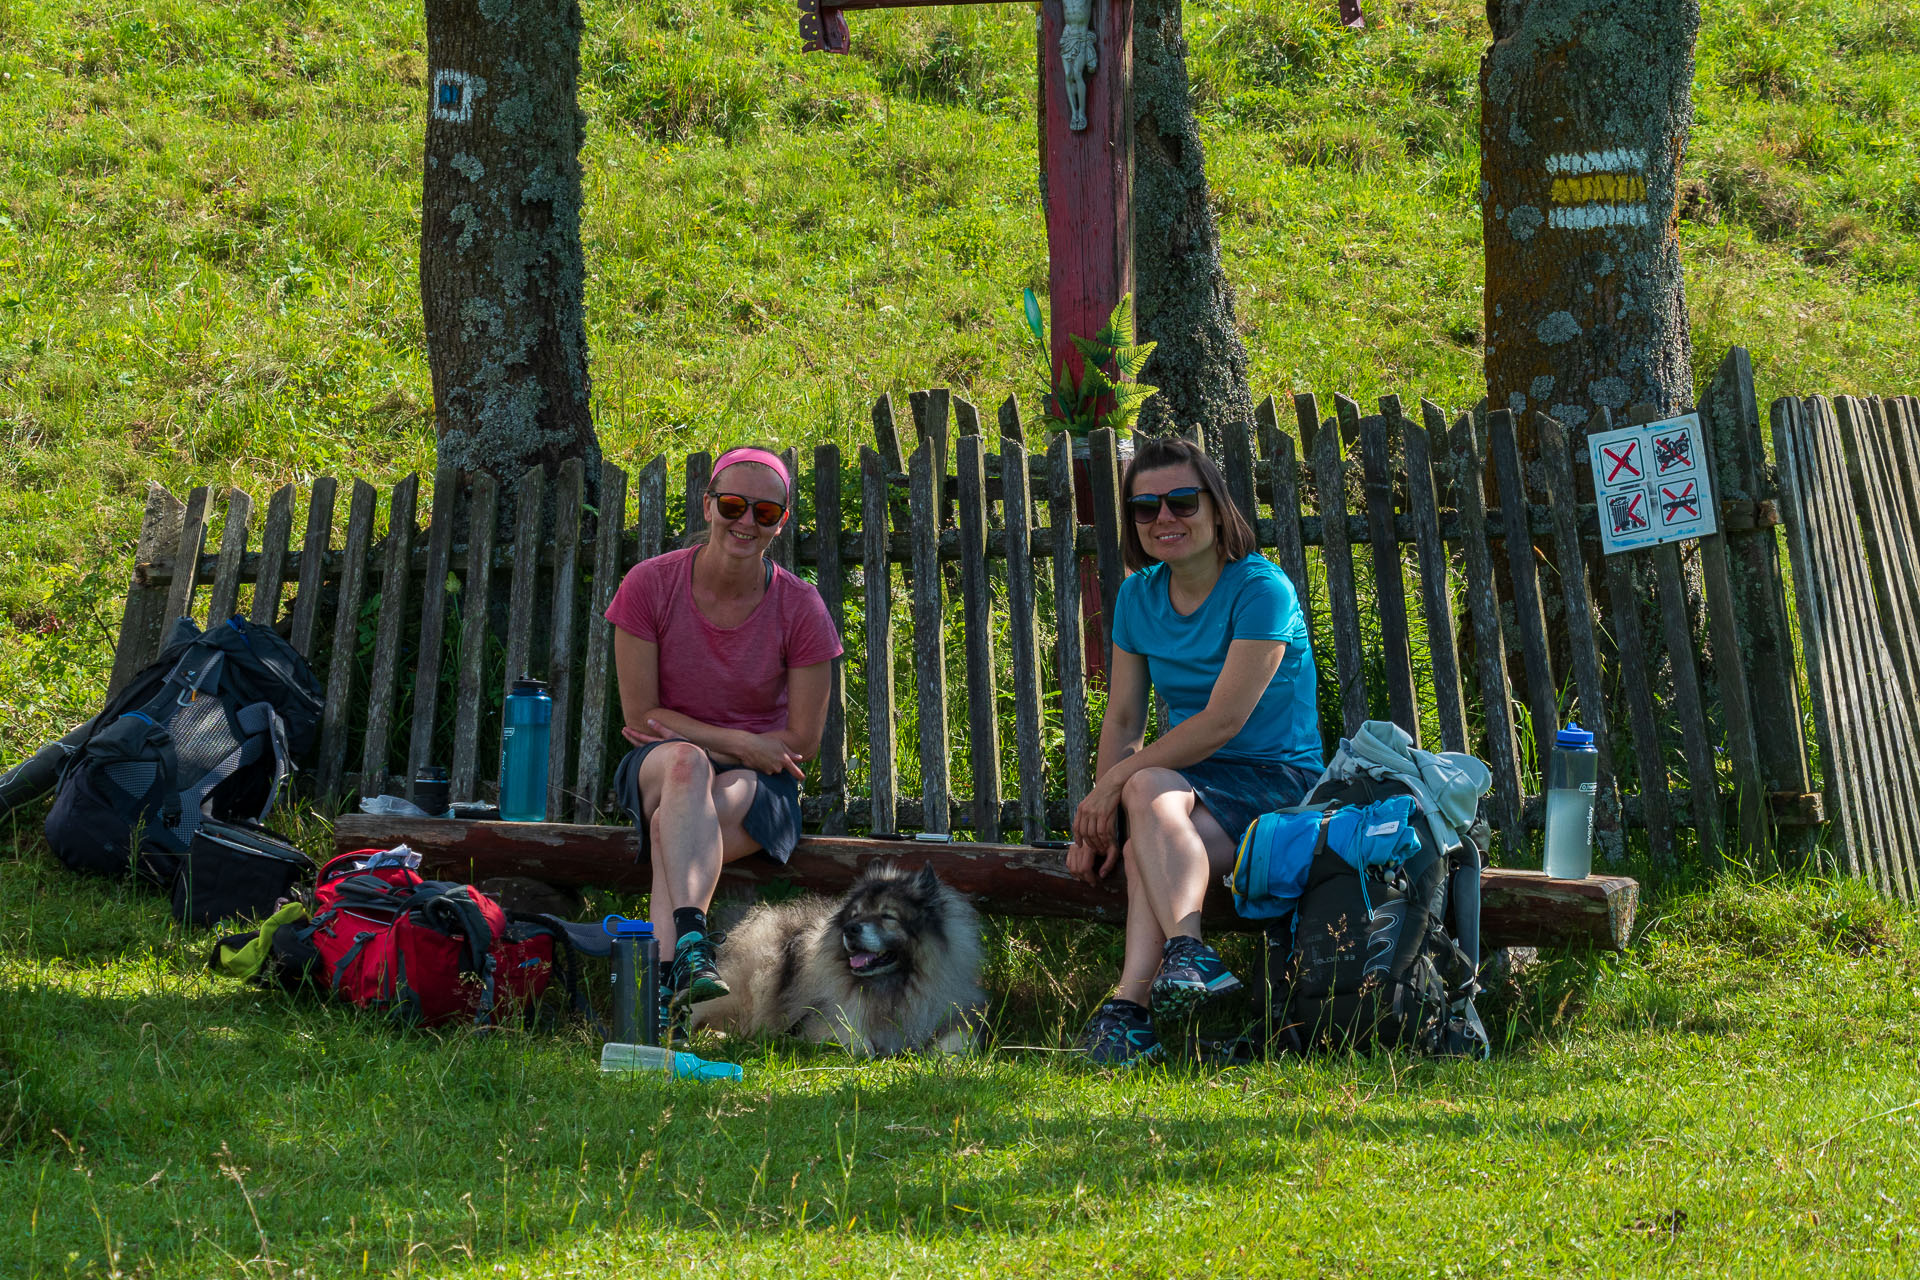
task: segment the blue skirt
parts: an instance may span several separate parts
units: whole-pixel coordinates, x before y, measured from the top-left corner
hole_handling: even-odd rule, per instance
[[[758,773],[756,791],[742,825],[745,833],[770,855],[782,863],[787,862],[801,834],[801,810],[798,778],[784,772],[776,774]],[[650,825],[643,816],[637,773],[648,752],[661,744],[656,742],[633,748],[622,761],[615,775],[615,795],[636,826],[641,860],[649,858]],[[718,772],[733,771],[715,766]]]
[[[1233,761],[1211,758],[1175,771],[1194,789],[1198,797],[1236,845],[1248,827],[1261,815],[1302,802],[1320,775],[1320,771],[1278,762]]]

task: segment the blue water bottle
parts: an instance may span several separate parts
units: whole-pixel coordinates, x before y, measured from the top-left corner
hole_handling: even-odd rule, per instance
[[[502,821],[542,822],[546,820],[550,734],[553,706],[543,682],[525,676],[514,681],[506,699],[502,735],[499,808]]]

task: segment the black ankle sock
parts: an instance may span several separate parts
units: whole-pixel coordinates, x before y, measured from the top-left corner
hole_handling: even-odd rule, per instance
[[[706,912],[700,909],[691,907],[674,909],[672,916],[676,938],[683,938],[691,934],[705,935],[708,930]]]
[[[1144,1006],[1125,998],[1113,997],[1107,1003],[1129,1018],[1136,1018],[1142,1022],[1151,1021],[1150,1011]]]

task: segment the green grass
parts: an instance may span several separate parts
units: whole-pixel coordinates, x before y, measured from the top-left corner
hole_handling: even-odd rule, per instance
[[[1045,1051],[1069,1038],[1118,961],[1111,931],[1021,926],[989,934],[1000,1046],[982,1061],[863,1065],[782,1045],[747,1047],[748,1085],[730,1091],[599,1080],[585,1032],[393,1034],[367,1017],[241,988],[200,968],[209,936],[175,930],[157,900],[60,874],[25,825],[0,841],[0,1276],[1070,1273],[1391,1276],[1911,1274],[1920,1036],[1920,931],[1855,885],[1730,883],[1648,905],[1649,934],[1627,958],[1562,957],[1490,999],[1502,1052],[1486,1066],[1344,1059],[1211,1072],[1079,1074]],[[419,6],[386,0],[244,0],[231,4],[0,1],[0,763],[98,707],[144,485],[241,484],[256,495],[324,472],[386,482],[431,466],[430,394],[414,285],[425,44]],[[630,463],[743,438],[859,444],[876,394],[945,383],[985,404],[1034,393],[1017,294],[1047,275],[1034,184],[1031,15],[1014,5],[855,15],[853,58],[801,57],[786,4],[590,3],[586,49],[588,302],[596,423],[611,457]],[[1480,395],[1476,67],[1487,29],[1469,0],[1370,4],[1371,29],[1346,34],[1318,0],[1192,0],[1186,9],[1209,171],[1258,391],[1422,395],[1459,408]],[[1682,238],[1699,374],[1735,341],[1753,350],[1761,394],[1913,390],[1920,359],[1920,7],[1909,0],[1708,0]]]
[[[0,1],[0,632],[0,757],[11,757],[95,706],[144,485],[242,484],[255,494],[323,472],[387,481],[431,465],[430,394],[415,284],[425,46],[420,6],[387,0],[248,0],[236,4]],[[879,392],[946,383],[985,403],[1037,393],[1016,314],[1020,288],[1045,285],[1044,239],[1034,189],[1031,16],[1014,5],[860,14],[850,59],[799,54],[789,5],[588,2],[581,96],[589,115],[585,224],[595,420],[610,455],[630,463],[749,436],[796,444],[865,438],[867,405]],[[1319,0],[1194,0],[1187,8],[1192,74],[1256,391],[1422,395],[1459,407],[1479,396],[1480,279],[1476,64],[1487,35],[1480,6],[1464,0],[1380,4],[1366,33],[1342,32]],[[1683,238],[1696,348],[1703,369],[1735,341],[1753,349],[1762,394],[1912,389],[1920,352],[1912,320],[1920,278],[1920,11],[1911,0],[1711,0],[1706,6]]]
[[[600,1079],[585,1031],[394,1033],[372,1017],[210,977],[201,965],[209,935],[171,928],[163,904],[121,888],[67,878],[37,848],[0,869],[0,1270],[12,1276],[641,1275],[1039,1274],[1369,1276],[1911,1275],[1919,1220],[1907,1188],[1919,1152],[1920,930],[1857,885],[1733,883],[1667,904],[1627,958],[1565,957],[1502,986],[1486,1002],[1501,1049],[1489,1064],[1341,1058],[1218,1070],[1083,1071],[1047,1051],[1073,1030],[1115,958],[1113,935],[1088,928],[993,927],[989,947],[998,1047],[980,1060],[865,1063],[788,1044],[741,1045],[742,1087]]]

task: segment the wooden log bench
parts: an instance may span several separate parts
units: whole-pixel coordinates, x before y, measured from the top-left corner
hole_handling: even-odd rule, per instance
[[[1118,925],[1125,920],[1124,878],[1118,873],[1094,887],[1066,874],[1063,850],[1018,845],[815,836],[803,837],[787,866],[756,855],[727,866],[722,883],[745,888],[782,881],[828,895],[844,891],[869,861],[891,861],[911,870],[928,864],[987,915],[1093,920]],[[404,843],[422,855],[423,866],[442,878],[476,882],[497,876],[526,876],[565,888],[605,887],[643,894],[651,887],[651,868],[640,860],[636,834],[630,827],[425,819],[346,814],[335,821],[335,848],[339,852]],[[1537,871],[1490,867],[1483,872],[1482,934],[1484,947],[1583,945],[1623,951],[1632,933],[1639,889],[1632,878],[1605,875],[1557,882]],[[1238,917],[1225,890],[1217,887],[1207,898],[1203,920],[1215,931],[1255,931],[1260,925]]]
[[[1597,538],[1596,508],[1581,446],[1538,424],[1540,461],[1522,464],[1517,426],[1503,410],[1479,418],[1383,397],[1375,414],[1340,396],[1327,417],[1310,394],[1223,434],[1221,466],[1262,547],[1294,581],[1312,628],[1327,747],[1366,718],[1393,719],[1430,749],[1474,751],[1494,772],[1485,812],[1496,834],[1484,901],[1488,945],[1626,943],[1639,887],[1620,875],[1551,882],[1537,874],[1542,807],[1522,723],[1551,724],[1566,689],[1604,752],[1596,831],[1602,866],[1620,865],[1629,829],[1642,833],[1656,871],[1672,868],[1684,848],[1709,867],[1730,842],[1751,850],[1825,817],[1810,780],[1779,574],[1775,511],[1745,353],[1734,351],[1703,398],[1725,532],[1701,543],[1706,625],[1690,612],[1672,548],[1609,557],[1600,597],[1582,572],[1542,577],[1542,566],[1578,563]],[[992,913],[1119,920],[1122,889],[1068,879],[1055,839],[1093,780],[1093,683],[1120,579],[1122,445],[1110,430],[1030,449],[1012,398],[1000,408],[997,438],[967,401],[939,390],[911,394],[909,424],[885,395],[873,406],[874,443],[844,462],[839,444],[788,453],[797,513],[769,553],[817,584],[849,651],[835,667],[825,735],[802,801],[808,836],[787,870],[750,859],[728,873],[739,881],[776,876],[831,893],[875,856],[936,865]],[[442,471],[427,495],[407,476],[384,503],[372,484],[326,478],[272,495],[256,543],[249,495],[151,491],[115,660],[116,686],[151,658],[168,619],[245,612],[279,626],[325,682],[328,703],[311,791],[347,811],[357,795],[409,790],[423,764],[448,765],[455,799],[491,799],[505,675],[543,676],[556,699],[547,813],[567,824],[416,823],[346,814],[335,829],[341,848],[409,840],[442,875],[526,874],[561,884],[646,889],[646,872],[612,803],[611,771],[623,752],[604,609],[627,567],[698,531],[707,454],[654,459],[630,475],[606,460],[592,494],[577,460],[506,483]],[[860,840],[860,832],[966,833],[964,844]],[[1544,620],[1549,591],[1568,633],[1551,645]],[[1222,903],[1209,903],[1215,926],[1234,926]],[[350,496],[343,529],[336,529],[336,497]]]

